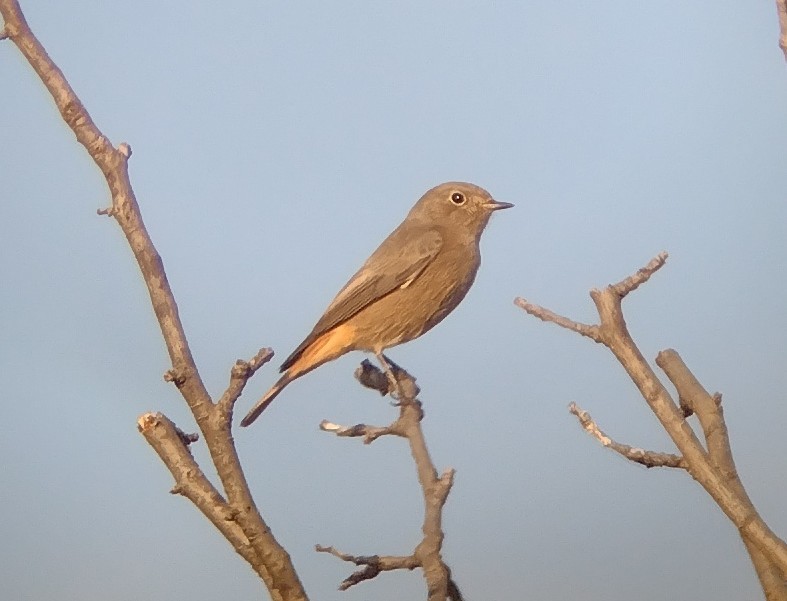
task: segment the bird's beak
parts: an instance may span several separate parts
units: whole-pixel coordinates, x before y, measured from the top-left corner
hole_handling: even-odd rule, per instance
[[[496,201],[490,198],[484,206],[489,210],[493,211],[510,208],[514,206],[512,203],[502,202]]]

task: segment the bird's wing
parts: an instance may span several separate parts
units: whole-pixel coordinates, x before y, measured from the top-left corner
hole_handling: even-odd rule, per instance
[[[366,307],[397,289],[409,286],[437,256],[443,244],[442,235],[434,228],[415,229],[411,222],[406,230],[397,229],[387,238],[337,295],[309,335],[287,359],[282,365],[281,370],[285,371],[296,361],[304,350],[319,336],[348,319]]]

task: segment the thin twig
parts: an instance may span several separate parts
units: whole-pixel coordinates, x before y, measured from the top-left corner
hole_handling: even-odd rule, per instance
[[[396,429],[396,422],[390,426],[382,427],[363,424],[358,424],[351,426],[345,426],[331,422],[327,420],[323,420],[319,425],[320,429],[326,432],[332,433],[340,437],[364,437],[364,444],[370,444],[380,437],[386,435],[404,436],[404,434]]]
[[[586,324],[572,320],[566,317],[553,312],[545,307],[531,303],[523,298],[519,297],[514,300],[515,304],[531,315],[543,321],[553,323],[563,328],[576,332],[597,342],[601,342],[598,326]]]
[[[347,562],[353,563],[358,566],[363,566],[363,569],[356,571],[345,579],[339,586],[339,590],[343,591],[363,581],[372,579],[384,571],[390,571],[403,569],[410,570],[420,567],[420,563],[413,555],[407,556],[356,556],[341,552],[332,546],[324,546],[317,544],[314,551],[331,554]]]
[[[569,406],[569,412],[576,416],[583,429],[596,439],[604,446],[610,448],[630,461],[641,464],[648,468],[663,467],[687,469],[685,463],[680,455],[646,450],[619,443],[605,434],[587,412],[573,402]]]
[[[662,251],[645,266],[641,268],[635,273],[621,281],[608,287],[612,291],[618,295],[621,299],[638,288],[641,285],[649,280],[651,276],[665,264],[669,254],[665,251]]]
[[[242,393],[248,381],[256,372],[260,368],[267,363],[274,357],[274,351],[270,348],[262,348],[258,352],[251,360],[246,361],[238,359],[231,369],[229,385],[219,400],[216,404],[220,412],[228,419],[231,415],[235,403]]]

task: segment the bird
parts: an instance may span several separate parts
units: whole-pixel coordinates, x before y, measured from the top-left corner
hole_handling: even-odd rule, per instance
[[[515,206],[510,203],[497,201],[484,189],[471,183],[447,182],[430,189],[416,202],[403,221],[380,245],[334,298],[309,334],[281,365],[282,376],[241,420],[241,427],[252,424],[288,384],[324,364],[354,350],[374,353],[383,365],[387,365],[383,351],[421,336],[440,322],[463,300],[473,283],[480,264],[480,238],[493,212]]]

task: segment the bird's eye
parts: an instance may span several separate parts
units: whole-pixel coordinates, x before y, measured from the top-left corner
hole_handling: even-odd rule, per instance
[[[462,193],[458,192],[454,192],[451,196],[451,201],[456,205],[460,205],[464,204],[466,199],[465,197]]]

